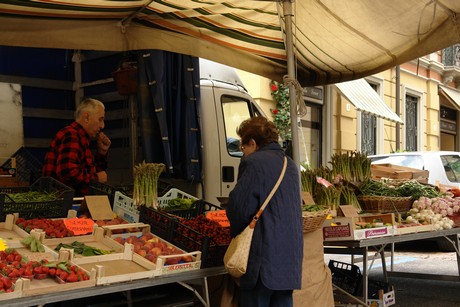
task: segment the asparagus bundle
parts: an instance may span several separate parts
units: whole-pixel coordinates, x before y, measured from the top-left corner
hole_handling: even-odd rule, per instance
[[[309,192],[312,196],[318,208],[323,208],[337,209],[340,204],[340,191],[334,187],[335,186],[329,183],[332,181],[332,175],[331,170],[326,167],[321,166],[316,169],[307,169],[301,172],[301,177],[302,191]],[[322,182],[330,182],[326,185]]]
[[[158,206],[158,180],[161,173],[165,171],[165,164],[161,163],[146,163],[144,160],[143,162],[134,167],[134,180],[133,201],[134,205],[138,206],[140,205],[144,205],[148,207],[156,209]]]
[[[331,162],[332,167],[333,175],[339,175],[345,180],[351,182],[362,182],[366,180],[371,177],[371,162],[365,154],[356,151],[339,154],[334,154],[331,158]]]

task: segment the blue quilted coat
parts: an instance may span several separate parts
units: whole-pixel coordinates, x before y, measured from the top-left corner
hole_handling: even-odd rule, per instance
[[[249,289],[254,287],[260,274],[261,282],[270,290],[292,290],[301,288],[303,245],[300,189],[299,184],[299,172],[293,161],[288,157],[288,164],[284,178],[275,194],[263,212],[255,228],[249,259],[247,273],[241,277],[240,288]],[[262,204],[275,184],[281,172],[285,154],[279,144],[272,143],[262,147],[247,157],[243,157],[239,166],[238,179],[236,186],[230,194],[226,212],[229,220],[232,237],[236,236],[247,226]]]

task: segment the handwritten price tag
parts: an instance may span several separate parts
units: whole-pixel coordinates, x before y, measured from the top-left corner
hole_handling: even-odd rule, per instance
[[[94,222],[92,219],[82,218],[71,218],[69,219],[64,219],[64,223],[67,229],[72,231],[76,235],[82,235],[86,234],[91,233],[93,232]]]
[[[226,212],[225,210],[218,210],[214,211],[211,211],[207,212],[206,217],[211,220],[213,220],[217,222],[223,227],[229,227],[230,225],[229,221],[227,217]]]

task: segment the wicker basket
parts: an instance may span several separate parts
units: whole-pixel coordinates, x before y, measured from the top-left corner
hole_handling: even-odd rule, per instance
[[[360,204],[363,210],[367,212],[376,213],[384,213],[403,212],[407,212],[411,208],[414,201],[412,197],[399,197],[377,196],[365,196],[361,195],[357,197]]]
[[[312,212],[304,211],[302,212],[303,224],[303,232],[306,233],[311,232],[315,230],[320,228],[327,217],[329,213],[330,209],[324,209],[324,210]]]

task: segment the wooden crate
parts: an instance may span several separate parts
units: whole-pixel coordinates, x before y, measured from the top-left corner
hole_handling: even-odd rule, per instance
[[[391,164],[371,164],[371,173],[373,178],[381,178],[402,179],[424,179],[428,178],[429,171],[423,170]]]
[[[147,234],[151,236],[155,240],[162,242],[169,246],[171,246],[180,251],[180,254],[168,255],[160,255],[154,264],[155,266],[155,276],[177,273],[193,270],[201,269],[201,251],[187,252],[171,243],[150,232],[150,225],[141,223],[134,223],[132,224],[125,224],[106,226],[102,227],[106,230],[106,236],[110,236],[113,240],[117,237],[128,238],[132,236],[140,237]],[[114,234],[111,232],[124,228],[122,227],[137,228],[141,230],[137,233],[130,233]],[[173,264],[166,264],[168,258],[183,258],[185,257],[190,258],[192,259],[192,261]],[[135,253],[135,256],[140,256]],[[118,242],[114,243],[118,244],[121,246]]]
[[[434,225],[432,224],[429,224],[425,225],[420,225],[414,226],[400,227],[399,224],[396,228],[396,233],[399,234],[403,234],[414,233],[430,231],[434,231]]]
[[[0,238],[9,246],[10,241],[11,242],[18,242],[29,235],[29,234],[15,224],[16,216],[12,214],[8,214],[4,222],[0,222]]]
[[[80,242],[92,247],[104,250],[113,251],[113,253],[123,253],[123,247],[118,244],[108,237],[104,236],[104,229],[100,227],[94,229],[93,234],[87,235],[61,238],[43,239],[42,242],[48,247],[53,250],[57,254],[59,253],[54,249],[61,243],[66,244],[70,244],[76,241]],[[95,257],[93,256],[84,256],[80,254],[74,253],[74,258],[89,257]]]
[[[24,279],[20,278],[13,284],[14,289],[13,292],[4,292],[0,293],[0,302],[4,300],[9,300],[22,297],[23,295],[22,289],[23,287],[23,280]]]
[[[153,278],[157,272],[155,264],[140,256],[134,253],[132,244],[125,244],[123,252],[89,257],[84,257],[74,258],[72,251],[70,254],[70,258],[81,267],[89,271],[96,271],[96,285],[104,285],[146,278]]]
[[[54,278],[46,278],[41,280],[35,279],[30,280],[25,278],[19,278],[15,285],[21,289],[16,290],[21,292],[18,297],[23,297],[64,291],[74,289],[95,286],[95,272],[86,271],[90,278],[89,280],[70,283],[61,284]],[[14,248],[17,252],[30,261],[39,261],[45,259],[49,261],[57,261],[66,260],[44,245],[45,252],[32,252],[18,241],[16,241],[11,243],[10,248]],[[20,279],[21,281],[20,285],[17,283]],[[77,264],[71,262],[72,266]]]
[[[96,273],[85,270],[88,275],[90,276],[90,280],[84,280],[76,282],[62,283],[58,282],[56,278],[47,278],[40,280],[35,279],[31,280],[27,279],[23,279],[22,295],[23,297],[28,296],[40,295],[50,293],[54,293],[83,288],[94,287],[96,284],[95,280]],[[76,264],[72,262],[73,265],[78,265]],[[78,267],[82,268],[81,266]]]

